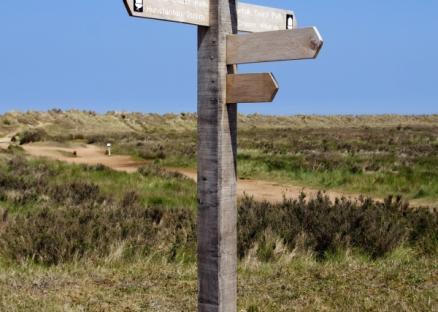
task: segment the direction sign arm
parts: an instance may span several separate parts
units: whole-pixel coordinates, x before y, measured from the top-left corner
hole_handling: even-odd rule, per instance
[[[323,39],[315,27],[287,30],[235,35],[231,35],[227,36],[227,63],[230,64],[256,63],[260,62],[279,61],[291,60],[310,59],[316,58],[323,44]]]
[[[227,103],[247,103],[268,102],[272,102],[278,92],[279,86],[272,73],[262,73],[258,74],[231,74],[227,75]]]

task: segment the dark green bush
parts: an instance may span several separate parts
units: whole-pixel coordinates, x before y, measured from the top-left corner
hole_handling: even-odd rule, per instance
[[[45,130],[41,128],[36,128],[38,129],[33,129],[27,130],[20,134],[20,145],[26,144],[29,143],[44,141],[48,136]]]
[[[3,120],[3,124],[8,126],[12,124],[11,120],[10,120],[6,118],[4,119]]]
[[[173,260],[189,257],[193,262],[196,246],[196,228],[194,214],[189,209],[166,209],[158,207],[143,207],[140,203],[138,194],[128,192],[119,203],[111,202],[99,203],[87,201],[69,202],[73,205],[61,206],[55,209],[43,208],[38,211],[11,217],[0,232],[0,254],[8,259],[19,261],[30,258],[40,263],[54,264],[84,257],[104,257],[109,255],[116,244],[124,244],[124,256],[159,253]],[[389,199],[384,203],[377,203],[367,199],[357,202],[352,202],[344,199],[331,203],[328,198],[320,194],[316,199],[306,201],[303,194],[298,200],[286,200],[280,204],[274,205],[264,202],[257,202],[249,198],[244,198],[239,206],[238,241],[239,257],[244,257],[257,243],[259,247],[257,254],[260,260],[268,261],[272,260],[276,242],[270,239],[267,233],[281,239],[283,244],[291,251],[295,248],[302,248],[313,253],[322,260],[327,254],[348,248],[356,249],[374,258],[383,256],[397,247],[406,244],[427,255],[436,255],[437,249],[438,225],[437,213],[426,210],[411,210],[398,199]],[[90,186],[78,186],[87,190]]]
[[[36,212],[16,216],[9,221],[0,235],[0,253],[3,257],[15,261],[21,261],[31,259],[38,263],[50,265],[66,262],[85,257],[105,257],[111,254],[111,250],[119,245],[124,245],[123,255],[127,257],[135,255],[145,255],[156,253],[166,256],[175,261],[177,252],[185,251],[192,259],[195,252],[194,218],[193,213],[188,210],[182,209],[167,210],[157,207],[148,208],[137,206],[110,205],[98,206],[91,203],[86,203],[77,206],[61,207],[57,209],[44,208]]]
[[[55,264],[85,257],[104,257],[110,255],[116,245],[123,246],[123,256],[160,254],[172,261],[194,261],[196,246],[196,224],[193,211],[189,208],[167,209],[161,207],[160,200],[148,200],[149,206],[143,205],[140,194],[128,192],[119,200],[102,193],[98,184],[82,181],[53,183],[53,179],[63,168],[56,163],[42,162],[31,162],[19,156],[10,159],[0,171],[0,199],[6,209],[11,202],[19,207],[32,202],[34,208],[29,212],[13,213],[0,221],[0,255],[6,259],[20,261],[29,258],[43,264]],[[322,194],[313,199],[306,199],[303,193],[299,199],[285,199],[282,203],[274,204],[259,202],[247,197],[240,200],[238,210],[238,257],[243,258],[252,250],[256,249],[256,254],[261,261],[275,260],[278,244],[286,248],[285,253],[296,249],[314,253],[321,260],[328,254],[347,249],[358,250],[373,258],[381,257],[402,245],[410,246],[425,255],[438,255],[438,212],[425,208],[412,209],[400,199],[390,197],[382,203],[366,199],[353,201],[343,198],[332,202]],[[168,172],[157,165],[151,164],[138,170],[144,176],[170,179],[181,178],[181,175]],[[79,166],[83,170],[111,170],[101,166]]]
[[[106,143],[109,142],[109,138],[106,137],[106,136],[98,134],[94,134],[96,135],[88,135],[86,138],[87,145],[88,144]]]
[[[247,197],[242,200],[239,209],[239,244],[238,248],[240,257],[244,257],[252,247],[264,239],[263,235],[268,231],[281,239],[290,251],[299,246],[315,253],[321,260],[326,254],[349,248],[357,249],[374,258],[383,256],[397,247],[407,243],[425,254],[436,254],[438,231],[438,213],[424,208],[415,210],[410,208],[398,198],[389,197],[384,203],[376,202],[370,199],[362,199],[356,202],[351,201],[344,198],[331,202],[328,197],[320,193],[315,199],[305,200],[304,194],[298,199],[286,199],[280,204],[272,204],[265,202],[257,202]]]
[[[87,202],[100,202],[104,200],[100,193],[99,187],[98,185],[86,182],[73,182],[68,184],[58,185],[53,187],[50,194],[52,199],[59,204],[71,203],[77,205]]]

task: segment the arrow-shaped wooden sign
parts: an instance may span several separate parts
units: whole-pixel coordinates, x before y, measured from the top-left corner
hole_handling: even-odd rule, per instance
[[[268,102],[272,102],[279,88],[274,76],[270,73],[262,73],[258,74],[231,74],[227,75],[227,103],[247,103]]]
[[[210,0],[124,0],[125,5],[130,15],[136,17],[156,19],[191,24],[201,26],[210,26]],[[292,11],[273,8],[243,3],[239,2],[237,10],[238,12],[238,27],[239,31],[248,32],[258,32],[280,30],[291,29],[297,27],[296,19]]]
[[[227,64],[234,64],[253,63],[275,61],[309,59],[316,58],[323,44],[323,39],[315,27],[308,28],[248,34],[234,35],[227,36]]]

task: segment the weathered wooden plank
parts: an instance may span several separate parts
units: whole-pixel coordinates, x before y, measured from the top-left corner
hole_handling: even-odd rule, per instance
[[[238,30],[244,32],[262,32],[279,30],[292,29],[297,27],[297,21],[295,15],[292,11],[267,7],[244,3],[239,3],[238,8]]]
[[[210,26],[209,8],[210,6],[209,0],[123,0],[128,11],[131,16],[191,24],[201,26]],[[273,8],[243,3],[238,3],[238,17],[239,31],[248,32],[256,32],[280,30],[296,28],[296,19],[292,11]]]
[[[210,22],[209,15],[209,0],[130,0],[123,0],[130,16],[138,17],[162,20],[184,23],[203,26],[209,26]],[[141,9],[136,9],[136,2],[139,8],[141,4]]]
[[[227,77],[227,103],[247,103],[268,102],[272,102],[279,88],[274,76],[270,73],[259,73],[255,74],[229,74]]]
[[[323,44],[323,39],[315,27],[307,28],[259,33],[235,35],[229,35],[227,38],[227,64],[235,64],[252,63],[273,61],[294,60],[316,58]]]
[[[198,306],[198,312],[235,312],[237,308],[237,279],[236,275],[237,263],[237,225],[236,180],[237,119],[237,104],[226,105],[226,86],[227,74],[234,74],[234,66],[226,66],[226,36],[233,33],[237,33],[237,16],[235,0],[211,0],[210,10],[211,27],[198,27],[198,162],[198,281],[199,285]]]

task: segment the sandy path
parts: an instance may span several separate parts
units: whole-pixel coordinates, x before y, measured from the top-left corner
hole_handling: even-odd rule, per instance
[[[105,154],[105,150],[97,146],[93,145],[75,146],[70,148],[44,145],[38,143],[36,144],[21,145],[29,155],[37,157],[44,157],[64,161],[69,163],[94,165],[98,164],[102,164],[115,170],[120,171],[124,171],[130,173],[135,172],[140,167],[146,163],[146,161],[142,162],[133,160],[130,156],[118,155],[109,157]],[[77,151],[77,156],[73,157],[73,151]]]
[[[9,136],[5,137],[1,138],[0,136],[0,148],[7,149],[11,142],[11,137]]]
[[[120,155],[115,155],[111,157],[106,156],[104,149],[94,145],[85,145],[69,147],[62,147],[39,143],[23,145],[23,147],[28,154],[37,157],[46,157],[71,163],[96,165],[94,164],[102,164],[115,170],[129,172],[135,172],[138,168],[147,163],[147,161],[139,161],[133,160],[130,156]],[[298,197],[303,190],[308,196],[313,197],[319,192],[315,189],[307,188],[301,186],[281,184],[273,182],[257,180],[239,179],[238,184],[238,194],[242,195],[245,193],[259,200],[266,200],[272,202],[282,201],[283,196],[290,197]],[[196,181],[197,175],[194,170],[183,168],[168,168],[166,170],[179,172]],[[346,194],[330,191],[326,193],[333,201],[337,197],[346,196]],[[73,157],[73,151],[77,151],[77,157]],[[357,195],[350,195],[350,197],[357,197]]]
[[[304,191],[308,197],[316,197],[318,190],[301,186],[288,184],[284,184],[268,181],[248,179],[239,179],[237,188],[239,195],[248,194],[259,200],[266,200],[272,202],[278,202],[283,200],[283,196],[290,197],[298,197]],[[167,168],[168,170],[179,172],[196,181],[197,179],[197,173],[191,169],[183,168]],[[343,196],[348,197],[348,195],[338,192],[330,191],[326,193],[332,201]],[[354,196],[349,195],[354,199]],[[355,196],[357,199],[358,195]]]

